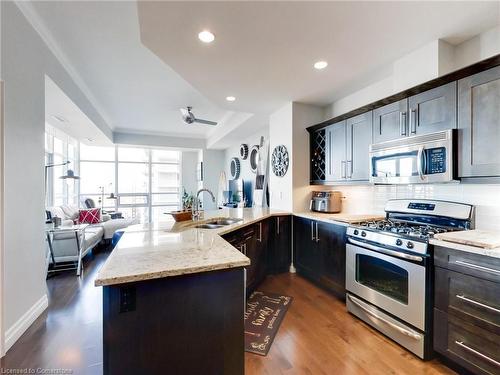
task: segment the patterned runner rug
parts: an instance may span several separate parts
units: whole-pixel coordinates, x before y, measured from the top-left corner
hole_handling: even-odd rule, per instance
[[[266,292],[256,291],[251,294],[247,301],[245,316],[245,351],[265,356],[268,352],[281,323],[293,299],[292,297]]]

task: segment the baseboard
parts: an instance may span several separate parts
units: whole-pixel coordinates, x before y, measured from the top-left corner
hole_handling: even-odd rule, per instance
[[[4,352],[6,353],[13,345],[31,325],[45,310],[48,306],[48,298],[46,294],[45,294],[24,314],[23,314],[19,320],[5,332],[5,345]]]

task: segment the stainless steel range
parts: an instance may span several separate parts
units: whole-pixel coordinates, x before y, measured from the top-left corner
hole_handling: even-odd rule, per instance
[[[474,209],[471,205],[445,201],[396,199],[388,201],[385,208],[387,219],[348,227],[347,231],[348,241],[346,248],[346,273],[347,307],[349,311],[423,359],[428,359],[432,351],[432,265],[433,248],[428,241],[434,234],[448,231],[468,229],[472,228]]]

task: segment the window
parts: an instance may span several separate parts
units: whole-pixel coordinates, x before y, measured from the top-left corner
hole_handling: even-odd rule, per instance
[[[124,217],[136,217],[141,223],[155,221],[172,220],[171,216],[164,214],[170,211],[179,209],[181,200],[180,193],[181,178],[180,173],[181,153],[177,151],[120,146],[114,147],[103,147],[87,146],[80,144],[81,196],[83,200],[88,197],[94,199],[95,203],[110,211],[115,210],[121,212]],[[118,200],[107,199],[111,193],[117,194]],[[104,203],[101,202],[104,195]]]

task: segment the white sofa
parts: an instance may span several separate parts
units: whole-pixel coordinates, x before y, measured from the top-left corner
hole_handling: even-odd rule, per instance
[[[137,223],[137,219],[111,219],[109,215],[103,214],[101,223],[91,224],[85,229],[85,236],[82,249],[82,258],[92,249],[102,241],[110,241],[116,230],[124,228]],[[55,233],[53,239],[52,246],[56,263],[61,262],[78,261],[78,250],[76,245],[76,241],[74,233]],[[51,207],[46,209],[51,213],[52,217],[58,216],[62,221],[61,226],[67,226],[72,225],[79,216],[79,207],[68,205]]]

